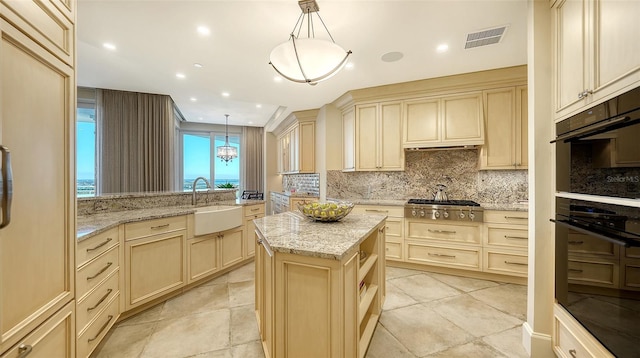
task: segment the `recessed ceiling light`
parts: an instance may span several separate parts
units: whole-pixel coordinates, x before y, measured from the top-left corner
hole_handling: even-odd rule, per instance
[[[253,124],[253,121],[249,121],[248,124]]]
[[[180,79],[183,79],[187,77],[182,73],[176,73],[176,77]]]
[[[203,117],[198,117],[198,120],[202,121],[203,119]]]
[[[386,53],[381,56],[381,60],[385,62],[394,62],[398,61],[404,57],[403,53],[399,52],[390,52]]]
[[[197,68],[202,68],[203,66],[202,64],[198,63],[194,63],[193,66]]]
[[[443,53],[447,51],[449,47],[448,44],[447,44],[444,43],[437,46],[436,51],[439,53]]]
[[[348,62],[345,66],[346,69],[353,69],[354,65],[352,62]]]
[[[197,100],[197,98],[193,97],[192,97],[189,99],[193,102],[196,102]]]
[[[114,44],[110,43],[103,43],[103,47],[106,49],[113,51],[117,50],[116,49],[116,46]]]
[[[283,78],[282,80],[282,77],[278,76],[275,76],[274,79],[275,82],[282,82]]]
[[[256,104],[256,108],[262,108],[262,105],[260,104]]]
[[[200,35],[207,36],[210,34],[210,29],[205,26],[198,26],[197,29],[197,31]]]
[[[228,97],[231,95],[227,92],[223,92],[220,94],[224,97]]]

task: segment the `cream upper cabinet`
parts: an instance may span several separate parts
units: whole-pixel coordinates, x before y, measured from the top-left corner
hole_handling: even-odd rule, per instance
[[[637,20],[637,16],[640,12],[640,1],[564,0],[556,3],[553,9],[555,78],[555,103],[556,119],[560,119],[576,113],[587,107],[637,86],[640,82],[640,24]]]
[[[404,108],[402,144],[404,148],[420,148],[471,145],[484,145],[484,128],[482,106],[482,92],[472,92],[463,94],[441,97],[431,97],[406,101],[402,104]]]
[[[402,104],[398,101],[356,105],[355,112],[355,171],[395,171],[404,170],[404,152],[401,145],[401,131],[402,125],[401,120]]]
[[[343,137],[343,171],[355,171],[355,111],[352,107],[342,113],[342,123],[343,129],[342,133]]]
[[[527,169],[528,161],[528,132],[527,109],[527,86],[517,86],[484,91],[483,95],[486,136],[485,144],[481,148],[479,152],[480,157],[479,164],[481,169]]]
[[[22,353],[11,347],[19,343],[33,347],[33,357],[38,355],[36,346],[54,348],[49,351],[45,348],[39,354],[55,352],[62,354],[75,352],[73,325],[75,254],[75,154],[73,140],[75,136],[75,72],[68,62],[68,54],[74,51],[75,30],[66,13],[60,13],[51,2],[12,1],[9,8],[5,1],[0,1],[0,144],[9,151],[0,156],[3,170],[9,168],[9,154],[13,176],[2,178],[4,183],[12,183],[10,210],[6,207],[1,210],[5,226],[0,231],[0,356],[12,348],[10,355]],[[60,40],[67,55],[51,41],[52,32],[65,38]],[[67,307],[63,318],[51,320],[63,307]]]
[[[317,115],[317,110],[293,112],[285,121],[288,126],[278,134],[278,173],[282,174],[297,173],[315,173],[315,118]]]

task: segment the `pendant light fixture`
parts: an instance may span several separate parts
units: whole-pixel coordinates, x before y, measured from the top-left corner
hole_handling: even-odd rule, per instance
[[[238,157],[237,148],[229,145],[229,141],[228,130],[228,119],[229,115],[225,114],[226,119],[225,130],[225,145],[217,147],[217,155],[215,155],[227,164],[228,166],[228,162]]]
[[[302,12],[296,23],[288,41],[277,46],[271,51],[269,64],[283,77],[293,82],[304,83],[314,85],[335,75],[346,63],[351,51],[345,51],[341,46],[337,45],[319,14],[319,8],[315,0],[299,0],[299,5]],[[313,20],[314,14],[319,18],[331,41],[315,37],[315,31]],[[307,38],[300,38],[300,33],[304,24],[306,19]]]

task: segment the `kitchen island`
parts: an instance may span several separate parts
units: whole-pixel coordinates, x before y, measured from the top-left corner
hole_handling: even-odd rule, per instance
[[[380,315],[385,294],[385,215],[371,215],[351,214],[339,221],[330,223],[314,222],[293,211],[254,220],[256,228],[255,234],[258,245],[256,252],[256,315],[265,356],[269,358],[282,357],[364,357]]]

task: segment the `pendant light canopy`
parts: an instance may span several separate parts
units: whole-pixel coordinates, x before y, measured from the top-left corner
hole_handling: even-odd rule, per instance
[[[319,14],[319,8],[315,0],[300,0],[299,5],[302,12],[296,23],[288,41],[277,46],[271,51],[269,64],[282,76],[290,81],[314,85],[335,75],[346,63],[351,51],[346,51],[335,42]],[[315,38],[315,31],[313,21],[313,14],[317,16],[329,36],[330,40]],[[302,39],[299,36],[306,19],[307,37]]]
[[[217,147],[217,152],[216,156],[228,164],[228,162],[238,157],[237,148],[232,146],[230,146],[228,138],[228,119],[229,115],[225,114],[226,119],[225,130],[225,145]]]

